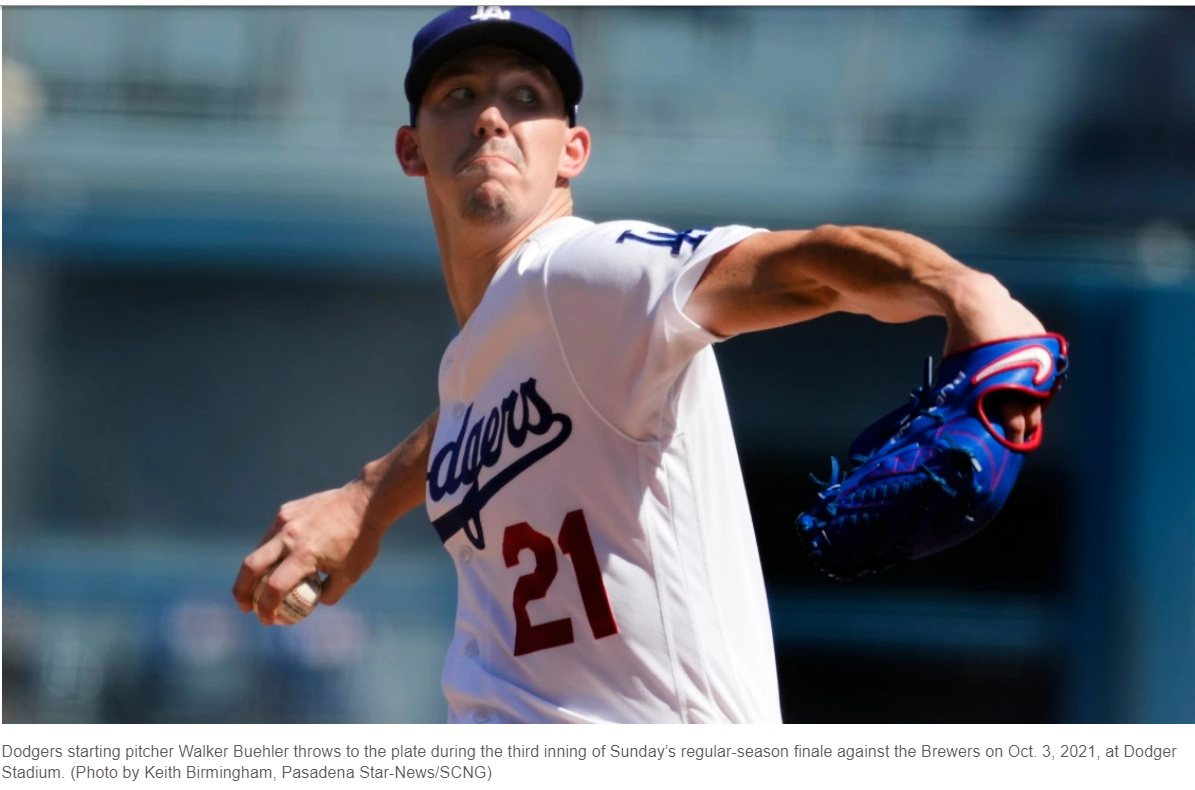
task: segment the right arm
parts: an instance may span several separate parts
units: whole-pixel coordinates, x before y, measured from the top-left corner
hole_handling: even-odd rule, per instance
[[[253,611],[253,593],[260,577],[281,560],[266,584],[259,602],[259,619],[265,624],[272,624],[280,601],[306,576],[316,571],[327,574],[320,602],[334,605],[376,560],[383,534],[394,521],[424,501],[429,454],[438,421],[438,409],[417,429],[385,457],[367,464],[359,477],[344,486],[283,504],[258,548],[244,559],[232,592],[243,612]]]

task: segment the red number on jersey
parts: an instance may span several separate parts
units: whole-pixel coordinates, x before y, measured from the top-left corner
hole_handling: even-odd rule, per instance
[[[573,643],[574,639],[571,618],[563,618],[540,624],[532,624],[527,610],[527,602],[544,598],[557,573],[558,567],[552,540],[523,522],[506,528],[503,538],[503,557],[508,568],[519,565],[519,553],[524,549],[530,549],[535,559],[533,571],[517,579],[513,597],[516,628],[514,650],[516,656]],[[577,509],[566,516],[558,538],[561,550],[572,562],[586,613],[594,638],[599,639],[619,632],[614,618],[583,512]]]
[[[598,639],[615,634],[618,630],[613,614],[584,516],[580,509],[567,514],[557,540],[561,551],[572,560],[584,607],[594,638]]]
[[[505,530],[503,541],[503,555],[506,566],[510,568],[519,564],[519,553],[524,549],[529,549],[534,553],[535,565],[531,573],[522,576],[517,580],[513,596],[513,604],[516,626],[514,649],[515,656],[572,643],[574,639],[571,619],[564,618],[536,625],[531,624],[527,608],[527,602],[543,598],[557,573],[556,553],[550,538],[534,530],[525,522],[510,526]]]

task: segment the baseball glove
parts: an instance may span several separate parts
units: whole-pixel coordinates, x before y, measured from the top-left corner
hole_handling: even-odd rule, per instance
[[[1040,446],[1042,427],[1018,444],[1011,443],[985,410],[985,403],[995,392],[1015,392],[1041,400],[1043,409],[1049,404],[1065,377],[1068,364],[1066,339],[1051,334],[984,343],[949,355],[940,364],[936,385],[932,380],[932,358],[927,364],[925,382],[911,393],[911,402],[869,426],[850,446],[851,465],[842,478],[835,458],[829,482],[814,480],[821,488],[818,505],[797,517],[798,532],[813,562],[828,575],[843,579],[854,578],[941,551],[976,534],[994,518],[1008,498],[1026,454]]]

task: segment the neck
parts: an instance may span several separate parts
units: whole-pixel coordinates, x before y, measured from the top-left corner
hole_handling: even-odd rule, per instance
[[[463,327],[477,307],[501,263],[516,251],[536,231],[558,218],[571,215],[573,208],[570,190],[557,188],[541,211],[529,219],[493,226],[481,226],[466,223],[453,211],[437,210],[434,202],[432,213],[447,288],[459,325]]]

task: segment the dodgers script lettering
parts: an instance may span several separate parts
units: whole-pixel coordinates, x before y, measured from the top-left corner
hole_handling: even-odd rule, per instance
[[[474,404],[468,406],[456,438],[445,444],[436,454],[428,474],[429,497],[436,502],[454,494],[463,486],[469,487],[461,502],[433,523],[443,542],[462,529],[470,541],[479,549],[484,549],[485,543],[479,512],[498,491],[527,469],[562,445],[571,433],[572,421],[567,415],[556,412],[537,390],[535,378],[529,378],[504,398],[484,416],[471,423]],[[499,466],[507,445],[517,450],[526,443],[528,435],[541,436],[548,434],[554,425],[560,425],[559,430],[550,440],[522,455],[491,476],[484,485],[479,484],[482,470]]]

